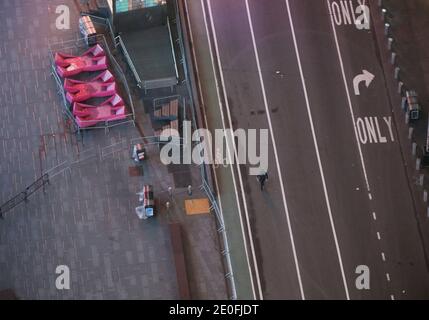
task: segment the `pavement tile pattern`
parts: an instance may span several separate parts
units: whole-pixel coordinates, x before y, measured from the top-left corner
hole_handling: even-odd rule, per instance
[[[50,185],[8,213],[0,225],[0,290],[11,288],[21,299],[178,299],[178,291],[168,223],[178,221],[182,223],[186,256],[189,266],[192,297],[200,299],[226,299],[226,291],[214,217],[210,215],[189,218],[184,215],[183,199],[188,197],[186,191],[175,189],[171,197],[167,188],[175,184],[173,175],[160,162],[156,145],[148,148],[150,160],[143,165],[143,176],[130,174],[129,168],[133,166],[130,156],[131,144],[139,139],[141,133],[132,125],[117,127],[109,131],[90,131],[79,138],[70,132],[61,112],[60,100],[49,70],[48,43],[77,39],[77,13],[72,0],[3,0],[0,9],[0,29],[3,33],[0,43],[0,203],[5,202],[47,171],[51,173]],[[145,182],[155,185],[159,215],[156,219],[140,221],[134,211],[138,203],[136,194]],[[55,26],[55,8],[65,3],[71,8],[71,30],[58,30]],[[55,286],[56,268],[60,265],[68,265],[71,273],[71,290],[57,290]],[[136,108],[144,109],[137,96]],[[172,203],[168,211],[164,205],[168,200]],[[201,195],[195,186],[195,197]],[[139,113],[142,121],[145,114]]]

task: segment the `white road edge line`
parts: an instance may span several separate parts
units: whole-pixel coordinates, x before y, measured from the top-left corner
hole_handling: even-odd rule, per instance
[[[362,167],[365,179],[366,185],[369,195],[370,200],[372,200],[372,196],[370,192],[371,191],[365,163],[361,146],[358,136],[356,121],[354,113],[353,106],[350,93],[348,86],[341,50],[340,48],[337,34],[333,18],[333,14],[331,8],[331,2],[328,0],[326,0],[330,14],[331,24],[334,36],[339,60],[342,74],[348,102],[350,113],[352,119],[355,136],[356,141],[360,157]]]
[[[259,299],[263,299],[258,267],[256,259],[256,255],[253,242],[253,238],[251,230],[247,207],[246,198],[242,182],[240,169],[238,167],[238,172],[242,189],[242,194],[248,231],[253,261],[255,268],[255,275],[257,282],[259,294]],[[230,165],[236,196],[244,242],[252,286],[254,298],[256,299],[255,285],[253,279],[248,250],[242,217],[241,207],[239,202],[237,185],[232,165]],[[225,94],[225,103],[228,110],[229,109],[223,76],[222,67],[219,54],[218,43],[211,7],[211,1],[207,0],[211,26],[213,33],[216,55],[217,53],[217,61],[221,77],[221,81],[223,89],[223,93]],[[222,105],[219,85],[214,65],[215,61],[214,62],[213,48],[209,40],[209,46],[213,69],[216,80],[216,84],[221,114],[224,130],[226,130],[225,125],[225,118]],[[209,36],[208,24],[206,17],[206,10],[205,10],[203,0],[201,0],[206,30],[209,39]],[[231,151],[229,147],[229,143],[226,143],[229,163],[232,164]],[[232,138],[234,142],[234,154],[238,160],[237,153],[234,139]],[[231,124],[230,122],[231,129],[233,129]]]
[[[294,46],[297,58],[300,75],[304,93],[307,111],[311,128],[312,135],[320,172],[327,207],[332,231],[333,235],[342,277],[345,292],[347,300],[350,300],[350,297],[346,278],[340,249],[335,227],[328,193],[325,179],[323,167],[318,147],[318,143],[316,135],[311,111],[307,88],[302,66],[294,25],[289,3],[289,0],[285,0],[287,8],[290,25],[293,38]]]
[[[226,231],[226,227],[224,221],[223,212],[222,199],[219,187],[218,179],[215,171],[214,178],[217,194],[219,202],[220,213],[223,225]],[[195,48],[192,44],[193,60],[198,75],[199,71],[198,64],[196,58]],[[198,77],[198,82],[199,92],[203,106],[205,105],[205,103],[201,87],[200,79]],[[190,32],[190,37],[194,43],[194,37],[192,29],[192,25],[189,18],[188,20],[188,25]],[[228,237],[226,232],[224,232],[226,241],[225,245],[225,249],[229,252],[230,251]],[[236,284],[234,279],[233,283],[233,287],[232,289],[234,297],[237,295],[236,290]],[[233,274],[234,272],[231,263],[230,259],[227,259],[228,266]],[[206,128],[208,128],[208,122],[206,114],[204,112],[204,120]],[[184,0],[184,4],[187,12],[189,12],[188,4],[188,0]],[[210,142],[210,150],[212,150],[212,146]]]
[[[258,50],[256,42],[250,10],[248,0],[246,0],[246,7],[248,18],[249,25],[251,33],[254,51],[259,77],[263,98],[265,108],[273,147],[280,184],[285,212],[290,238],[296,270],[302,300],[305,300],[305,295],[302,282],[299,265],[291,223],[290,216],[285,194],[285,190],[283,181],[283,177],[280,165],[274,131],[272,124],[264,82],[260,63]]]

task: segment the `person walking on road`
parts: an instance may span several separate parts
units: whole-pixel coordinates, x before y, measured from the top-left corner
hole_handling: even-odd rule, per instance
[[[268,179],[268,174],[266,171],[265,173],[258,175],[257,178],[260,184],[261,190],[262,191],[263,191],[265,183]]]

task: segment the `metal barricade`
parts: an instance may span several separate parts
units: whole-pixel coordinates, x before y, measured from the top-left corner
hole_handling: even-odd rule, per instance
[[[11,210],[23,202],[28,200],[30,196],[40,189],[45,187],[46,184],[49,184],[49,176],[48,174],[44,174],[38,179],[30,185],[29,186],[25,188],[25,190],[19,193],[15,196],[0,206],[0,218],[4,220],[4,214],[9,211]]]

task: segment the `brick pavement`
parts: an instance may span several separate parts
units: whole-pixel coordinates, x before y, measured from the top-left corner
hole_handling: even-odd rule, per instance
[[[175,184],[173,175],[160,163],[156,146],[148,148],[150,160],[144,164],[142,176],[130,176],[129,167],[133,166],[130,156],[130,143],[141,135],[133,125],[114,128],[107,134],[102,131],[85,133],[82,141],[68,131],[61,113],[60,101],[49,73],[48,43],[77,38],[77,15],[72,1],[50,0],[3,0],[0,9],[0,30],[5,30],[0,47],[0,202],[4,202],[31,183],[44,171],[60,166],[51,172],[53,177],[46,193],[38,192],[30,200],[6,214],[6,219],[0,223],[0,290],[11,288],[22,299],[177,299],[178,295],[168,225],[168,221],[181,221],[184,230],[187,260],[189,264],[192,297],[202,299],[218,299],[226,297],[222,266],[213,216],[186,217],[183,211],[183,201],[187,196],[183,189],[175,189],[172,201],[166,189]],[[137,201],[136,192],[142,188],[144,182],[154,184],[160,213],[156,219],[140,221],[134,212]],[[55,28],[55,6],[68,3],[72,11],[72,30],[60,31]],[[55,268],[63,263],[71,269],[71,290],[60,291],[55,288]],[[168,216],[164,203],[169,200],[173,203]],[[144,109],[140,101],[136,100],[136,108]],[[196,168],[191,168],[194,177]],[[204,196],[196,191],[195,196]],[[142,119],[146,116],[140,112]]]

